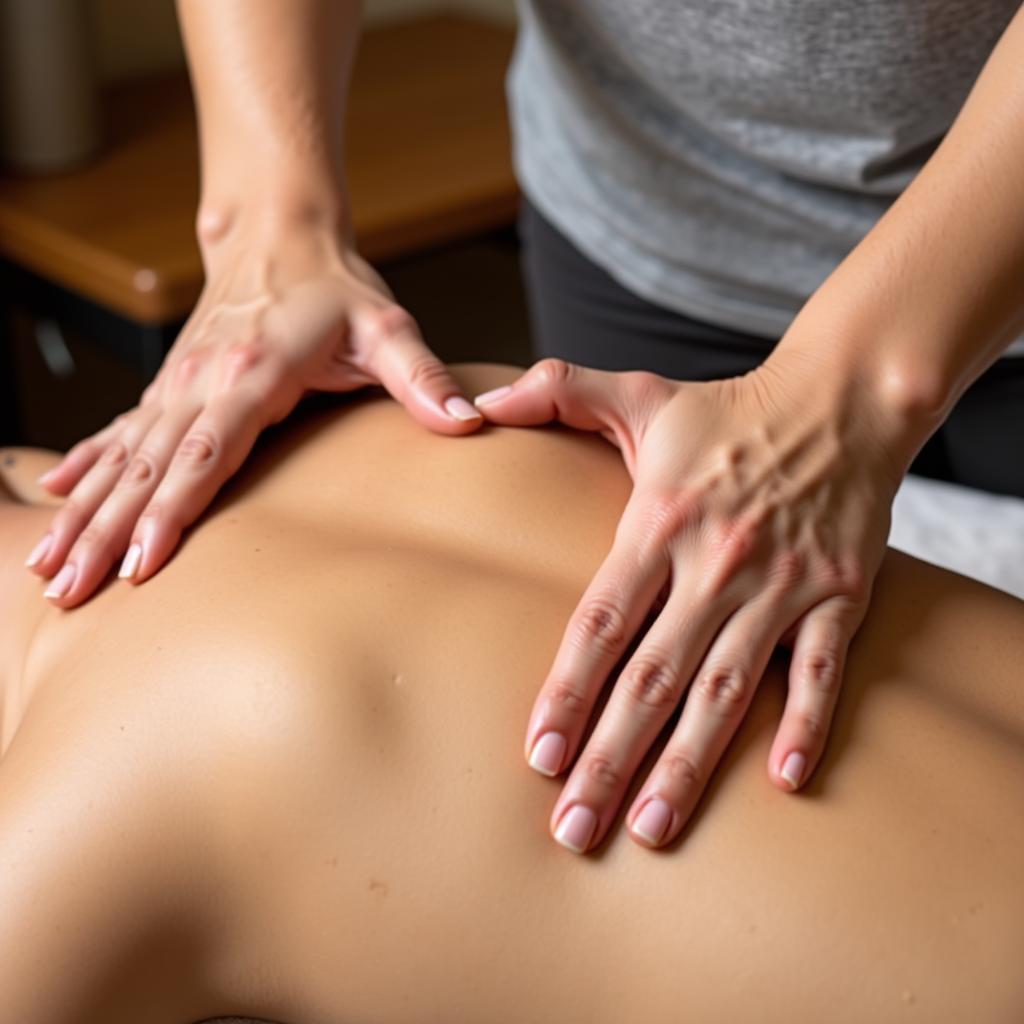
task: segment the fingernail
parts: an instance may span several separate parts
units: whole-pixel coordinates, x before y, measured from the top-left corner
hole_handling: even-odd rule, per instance
[[[667,833],[672,820],[672,809],[663,799],[656,797],[647,802],[635,820],[631,830],[648,843],[655,844],[660,843]]]
[[[564,736],[556,732],[547,732],[536,741],[529,756],[529,763],[532,768],[545,775],[552,777],[557,775],[563,761],[567,747],[567,742]]]
[[[69,592],[76,578],[77,569],[73,564],[69,563],[64,565],[58,573],[51,581],[44,593],[44,597],[55,599],[63,598]]]
[[[142,547],[138,544],[132,544],[127,551],[118,574],[119,578],[124,579],[133,579],[137,573],[142,557]]]
[[[37,478],[36,483],[45,486],[52,478],[56,472],[56,467],[45,472]]]
[[[555,832],[555,838],[562,845],[576,853],[583,853],[589,844],[597,826],[597,816],[591,809],[582,805],[574,805],[562,818]]]
[[[53,541],[52,534],[48,533],[40,540],[32,550],[25,562],[26,568],[32,568],[39,564],[45,557],[51,548]]]
[[[794,751],[787,756],[780,772],[781,777],[795,789],[799,786],[806,766],[806,759],[802,753]]]
[[[452,417],[461,421],[468,421],[480,418],[480,413],[464,398],[460,396],[453,396],[445,401],[444,406],[445,411]]]
[[[511,385],[508,385],[487,391],[477,396],[474,400],[474,404],[478,406],[499,400],[511,392],[512,388]]]

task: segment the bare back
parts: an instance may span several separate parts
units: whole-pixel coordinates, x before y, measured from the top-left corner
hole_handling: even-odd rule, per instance
[[[40,609],[36,583],[15,564],[46,518],[35,509],[4,510],[3,584],[12,613],[1,628],[7,670],[0,814],[0,1017],[33,1024],[85,1020],[185,1022],[231,1012],[296,1024],[340,1021],[747,1020],[1019,1020],[1024,1012],[1020,951],[1024,945],[1024,604],[893,552],[886,557],[868,619],[854,644],[829,752],[801,796],[780,793],[766,777],[767,751],[785,698],[782,668],[774,664],[693,822],[667,851],[641,850],[620,829],[592,856],[574,857],[551,841],[546,822],[559,785],[528,770],[521,751],[527,714],[574,604],[607,549],[630,485],[613,448],[565,430],[492,430],[459,440],[432,437],[390,402],[372,399],[306,421],[267,445],[158,577],[135,591],[120,583],[72,614]],[[476,367],[458,371],[470,392],[508,381],[512,370]]]

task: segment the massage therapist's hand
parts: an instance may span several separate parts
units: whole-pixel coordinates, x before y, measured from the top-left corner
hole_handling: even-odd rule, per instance
[[[580,600],[534,707],[526,739],[526,756],[537,771],[554,776],[572,764],[601,691],[631,642],[639,644],[613,682],[609,700],[569,775],[551,816],[556,839],[579,853],[593,847],[605,836],[646,753],[674,711],[683,704],[680,721],[625,817],[632,835],[644,845],[659,846],[679,834],[742,719],[776,644],[795,638],[786,707],[771,750],[767,771],[774,784],[789,792],[803,785],[821,756],[841,683],[846,649],[863,618],[888,535],[891,503],[904,470],[885,451],[882,417],[839,406],[812,365],[780,369],[769,362],[743,377],[706,383],[679,383],[644,372],[606,373],[550,359],[538,363],[512,386],[477,399],[488,420],[505,425],[531,425],[556,420],[580,429],[598,431],[619,447],[635,484],[609,553]]]
[[[425,427],[442,434],[465,434],[483,422],[439,360],[426,347],[411,316],[395,302],[378,276],[333,230],[310,226],[280,231],[272,225],[236,223],[228,230],[216,222],[205,225],[204,254],[208,282],[195,310],[139,405],[79,444],[41,481],[52,493],[69,496],[28,560],[31,569],[51,580],[46,595],[63,608],[75,606],[94,592],[117,559],[125,555],[120,574],[137,582],[152,576],[169,558],[185,528],[196,519],[246,457],[262,429],[286,416],[307,390],[345,391],[380,383]]]

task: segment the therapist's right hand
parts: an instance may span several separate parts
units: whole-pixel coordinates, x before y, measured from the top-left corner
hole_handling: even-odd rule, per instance
[[[440,434],[464,435],[477,429],[483,420],[424,342],[412,317],[394,301],[385,284],[336,232],[315,224],[286,230],[271,222],[204,225],[199,224],[208,281],[197,306],[139,405],[75,447],[39,482],[52,493],[68,497],[27,559],[28,568],[50,581],[44,595],[57,605],[69,609],[91,596],[120,558],[120,575],[137,583],[150,578],[168,560],[185,530],[208,506],[224,482],[238,469],[265,427],[286,417],[307,391],[350,391],[368,385],[382,385],[421,425]]]

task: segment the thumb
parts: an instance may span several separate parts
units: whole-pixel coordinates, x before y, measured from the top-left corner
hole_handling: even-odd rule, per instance
[[[383,335],[373,347],[373,355],[367,362],[367,368],[393,397],[402,404],[415,420],[436,433],[455,435],[472,432],[484,423],[482,416],[467,400],[454,378],[424,342],[411,316],[397,305],[384,311],[389,323],[377,327]]]
[[[556,421],[578,429],[611,433],[621,440],[631,435],[628,394],[634,374],[594,370],[555,358],[548,358],[538,362],[511,385],[476,397],[475,403],[492,423],[513,426],[530,426]]]

